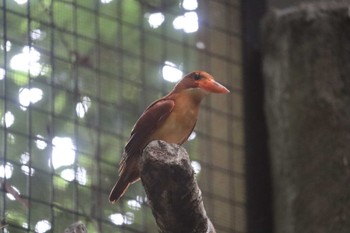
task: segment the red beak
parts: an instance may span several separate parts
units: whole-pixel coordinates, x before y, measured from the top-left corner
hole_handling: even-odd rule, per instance
[[[230,91],[224,86],[217,82],[213,79],[209,79],[199,83],[200,88],[201,88],[207,91],[214,93],[229,93]]]

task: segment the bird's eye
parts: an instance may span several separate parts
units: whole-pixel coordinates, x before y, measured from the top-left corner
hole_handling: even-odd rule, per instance
[[[195,73],[194,75],[194,79],[197,80],[201,79],[201,75],[199,73]]]

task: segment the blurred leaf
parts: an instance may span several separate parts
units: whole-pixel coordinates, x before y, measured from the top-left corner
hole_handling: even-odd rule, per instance
[[[73,11],[74,9],[72,5],[64,2],[62,1],[54,1],[53,5],[53,9],[54,23],[60,28],[64,28],[65,30],[72,31],[74,19],[73,16]]]
[[[99,35],[99,39],[103,42],[113,45],[119,42],[117,41],[116,40],[117,32],[119,25],[116,21],[106,17],[101,16],[101,17],[98,18],[99,27],[100,31],[97,33],[101,34]]]
[[[65,106],[66,100],[66,93],[64,91],[60,91],[55,97],[54,109],[55,113],[61,113],[63,110]]]
[[[17,208],[15,208],[11,210],[6,212],[7,222],[13,224],[18,225],[22,225],[23,222],[26,222],[27,219],[24,210],[22,214],[21,212],[23,211],[18,211]],[[17,203],[10,203],[11,206],[14,206],[12,205]],[[18,205],[17,205],[18,207],[20,206]],[[15,230],[14,228],[13,230]]]
[[[123,16],[124,16],[123,19],[124,20],[129,23],[133,24],[138,25],[140,21],[140,17],[143,17],[143,15],[140,9],[140,6],[139,1],[133,0],[129,0],[127,1],[123,1],[122,4],[122,12],[124,13]]]
[[[93,12],[78,8],[76,11],[77,20],[75,26],[78,34],[82,35],[91,39],[95,39],[96,35],[96,31],[95,19],[96,17]]]
[[[9,77],[12,78],[15,83],[19,86],[23,86],[27,85],[29,80],[28,75],[28,73],[26,73],[19,71],[13,71],[11,76]]]
[[[53,184],[56,189],[62,191],[66,190],[67,186],[68,188],[69,182],[65,180],[60,177],[56,176],[54,176],[53,180]]]

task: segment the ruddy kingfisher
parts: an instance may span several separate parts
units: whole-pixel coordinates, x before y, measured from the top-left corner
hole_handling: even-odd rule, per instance
[[[165,96],[155,101],[147,107],[135,124],[132,130],[128,141],[124,149],[120,163],[119,172],[119,177],[110,194],[109,199],[112,203],[117,202],[121,196],[125,193],[130,184],[134,183],[140,179],[139,168],[139,161],[142,155],[143,150],[152,140],[162,140],[168,143],[175,143],[181,145],[186,141],[195,127],[198,115],[200,102],[209,93],[229,93],[228,89],[213,79],[213,76],[203,71],[194,71],[184,76],[184,78],[176,84],[173,90]]]

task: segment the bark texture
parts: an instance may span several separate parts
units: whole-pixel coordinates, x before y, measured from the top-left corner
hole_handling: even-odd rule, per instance
[[[188,154],[184,148],[175,144],[169,144],[163,141],[153,141],[144,149],[140,165],[140,176],[144,187],[157,224],[161,233],[177,233],[181,232],[192,233],[203,233],[210,232],[215,233],[215,230],[206,214],[203,203],[201,192],[194,176],[194,172],[191,166]]]
[[[274,216],[276,233],[329,233],[333,232],[342,233],[350,233],[350,79],[350,1],[334,1],[326,3],[304,4],[294,8],[270,12],[263,23],[265,92],[269,135],[269,141],[272,163],[274,198]]]
[[[64,233],[87,233],[87,231],[86,227],[84,223],[80,221],[76,222],[72,224],[64,230]]]

